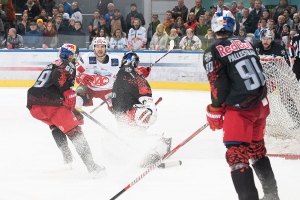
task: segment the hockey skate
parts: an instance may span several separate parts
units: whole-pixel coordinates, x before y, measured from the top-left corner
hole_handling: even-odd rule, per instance
[[[264,197],[259,200],[280,200],[278,194],[279,193],[267,193],[269,194],[265,194]]]
[[[63,157],[64,164],[65,164],[69,165],[72,170],[72,167],[73,157],[71,152],[69,148],[70,147],[65,147],[67,148],[61,149]]]
[[[100,166],[97,164],[93,162],[93,163],[87,165],[88,172],[92,174],[93,178],[100,178],[106,176],[106,168],[104,166]]]

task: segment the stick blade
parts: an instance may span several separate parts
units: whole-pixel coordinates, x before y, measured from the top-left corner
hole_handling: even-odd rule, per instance
[[[169,51],[172,50],[173,50],[174,46],[174,40],[171,40],[170,42],[170,46]]]

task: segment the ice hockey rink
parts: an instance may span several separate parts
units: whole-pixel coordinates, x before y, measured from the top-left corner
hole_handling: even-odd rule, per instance
[[[62,156],[55,143],[48,126],[32,118],[26,106],[26,100],[27,88],[0,88],[0,95],[1,113],[0,117],[1,125],[0,154],[0,200],[89,200],[110,199],[147,170],[130,163],[124,163],[112,162],[110,158],[105,156],[101,144],[107,132],[86,117],[83,130],[91,148],[95,160],[98,164],[103,165],[107,168],[107,176],[97,179],[93,179],[86,169],[71,143],[69,144],[74,156],[73,169],[63,163]],[[231,200],[238,199],[231,180],[229,168],[224,157],[226,150],[222,142],[222,131],[212,131],[207,127],[193,139],[178,150],[168,160],[180,160],[184,163],[180,166],[166,169],[154,169],[120,196],[119,200],[152,200],[156,199],[173,200]],[[206,123],[206,106],[210,101],[210,92],[192,91],[158,90],[153,90],[153,99],[164,98],[158,106],[158,121],[149,129],[148,134],[165,134],[165,137],[173,137],[173,147],[175,147]],[[289,160],[271,157],[271,161],[279,189],[279,195],[282,200],[300,200],[300,160]],[[106,107],[102,106],[91,115],[112,131],[117,131],[116,124],[113,117]],[[300,144],[286,141],[282,142],[272,139],[266,147],[275,151],[280,149],[282,145],[288,146]],[[261,198],[262,196],[262,188],[256,176],[255,181]],[[111,148],[122,152],[122,149],[112,143]],[[88,113],[93,107],[84,108]],[[94,104],[98,105],[102,102],[96,100]]]

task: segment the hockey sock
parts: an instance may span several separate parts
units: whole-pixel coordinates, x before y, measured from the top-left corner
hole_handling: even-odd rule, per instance
[[[58,147],[62,152],[63,157],[64,161],[64,163],[71,163],[73,161],[73,157],[71,152],[68,146],[67,138],[65,134],[60,130],[56,127],[55,126],[52,130],[52,134],[55,141]]]

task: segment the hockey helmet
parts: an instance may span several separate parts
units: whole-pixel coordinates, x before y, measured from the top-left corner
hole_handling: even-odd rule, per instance
[[[92,45],[93,51],[95,46],[96,45],[105,45],[106,49],[107,47],[107,42],[105,38],[103,37],[97,37],[93,40]]]
[[[265,29],[261,31],[260,35],[260,39],[261,41],[263,37],[270,38],[271,38],[273,42],[275,36],[273,30],[271,30],[268,28],[269,29]]]
[[[77,57],[79,54],[79,50],[76,45],[70,43],[66,43],[62,45],[60,49],[60,58],[64,59],[68,59],[70,55],[73,55],[73,57]]]
[[[212,31],[216,33],[217,32],[226,32],[224,31],[230,32],[234,32],[236,28],[235,18],[230,11],[226,10],[221,10],[223,11],[215,12],[215,13],[211,21],[211,23]]]
[[[122,65],[120,66],[125,65],[130,65],[134,67],[134,68],[138,67],[140,62],[139,60],[139,56],[135,53],[131,51],[130,52],[124,53],[124,55],[122,59]]]

